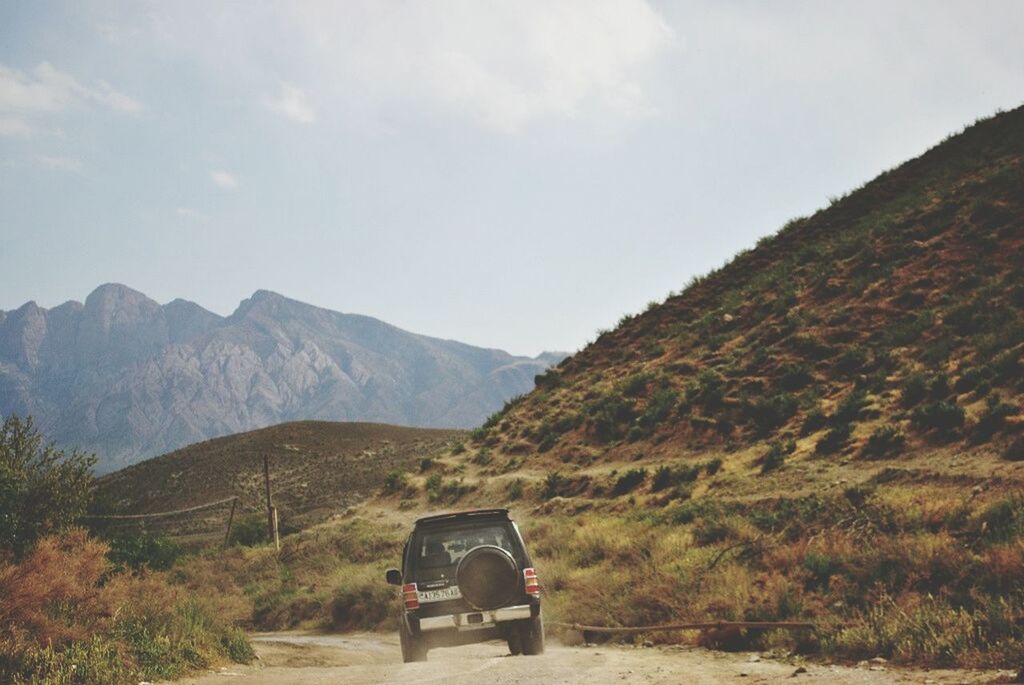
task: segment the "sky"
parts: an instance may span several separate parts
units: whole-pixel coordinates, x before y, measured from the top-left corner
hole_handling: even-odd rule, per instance
[[[411,331],[524,354],[578,349],[626,313],[638,312],[795,218],[807,214],[979,118],[1024,102],[1024,1],[787,2],[598,0],[350,0],[343,2],[62,2],[3,0],[0,4],[0,309],[11,310],[32,299],[45,308],[85,296],[101,283],[122,282],[163,303],[183,297],[225,316],[259,288],[338,311],[370,315]]]

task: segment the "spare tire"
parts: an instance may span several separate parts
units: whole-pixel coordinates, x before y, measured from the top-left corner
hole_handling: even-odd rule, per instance
[[[507,605],[515,596],[520,587],[518,567],[510,553],[500,547],[489,545],[474,547],[461,559],[456,572],[456,580],[463,598],[476,610],[489,610]]]

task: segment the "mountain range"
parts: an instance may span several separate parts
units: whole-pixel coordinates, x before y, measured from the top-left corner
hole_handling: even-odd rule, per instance
[[[0,414],[32,415],[44,433],[62,447],[75,447],[98,454],[97,471],[106,472],[197,441],[298,419],[386,422],[419,427],[473,427],[509,399],[532,389],[535,376],[566,355],[549,352],[530,358],[411,333],[370,317],[336,312],[299,302],[265,290],[257,291],[226,318],[180,298],[163,305],[122,284],[98,286],[82,303],[73,300],[47,310],[30,301],[15,311],[0,312]]]

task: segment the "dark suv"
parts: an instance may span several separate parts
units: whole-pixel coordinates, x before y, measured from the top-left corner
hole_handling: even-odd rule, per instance
[[[539,580],[518,529],[505,509],[487,509],[434,516],[418,519],[403,551],[402,570],[390,569],[386,572],[387,583],[402,586],[403,611],[400,628],[402,655],[405,662],[424,661],[429,648],[460,645],[498,639],[506,640],[512,655],[535,655],[544,652],[544,634],[541,613]]]

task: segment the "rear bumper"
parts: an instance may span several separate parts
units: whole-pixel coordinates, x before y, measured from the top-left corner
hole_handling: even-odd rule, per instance
[[[421,632],[444,630],[470,631],[491,628],[502,622],[532,618],[532,613],[530,604],[525,604],[486,611],[462,613],[432,617],[419,618],[419,628]]]

